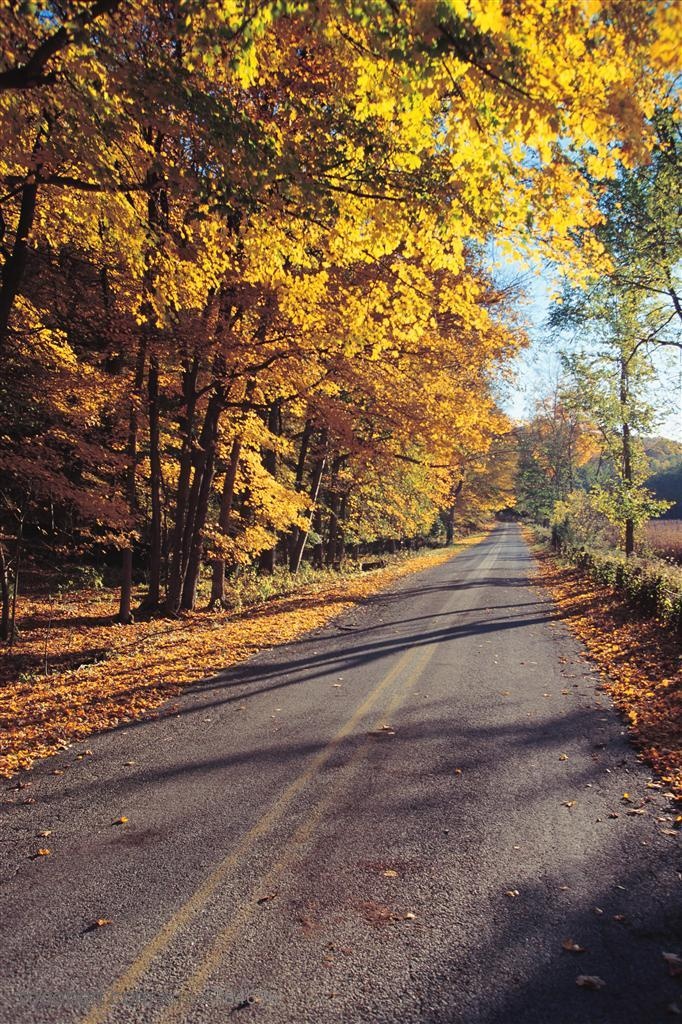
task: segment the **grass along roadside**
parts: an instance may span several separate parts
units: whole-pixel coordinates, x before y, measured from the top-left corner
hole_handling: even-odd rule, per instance
[[[36,760],[56,753],[76,741],[152,713],[186,686],[248,658],[261,649],[281,645],[328,623],[331,619],[400,578],[447,561],[464,548],[481,540],[481,533],[458,542],[452,547],[422,552],[379,569],[340,578],[329,574],[285,597],[273,599],[239,612],[195,612],[177,619],[154,619],[124,626],[112,622],[115,598],[100,595],[99,604],[89,606],[86,599],[56,608],[45,601],[26,602],[21,619],[26,623],[17,660],[4,666],[0,683],[0,777],[10,777]],[[47,646],[52,673],[41,673]]]
[[[526,534],[537,558],[537,581],[549,591],[565,622],[584,644],[591,659],[600,670],[603,687],[626,717],[630,735],[640,754],[656,771],[678,800],[682,800],[682,671],[679,642],[653,618],[637,614],[615,590],[599,584],[587,573],[554,557],[527,529]]]

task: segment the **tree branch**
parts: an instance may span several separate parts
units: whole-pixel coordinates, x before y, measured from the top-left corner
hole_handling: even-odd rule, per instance
[[[55,72],[44,73],[45,67],[54,56],[68,46],[78,33],[102,15],[113,13],[120,5],[123,0],[98,0],[92,6],[73,18],[41,43],[25,63],[0,73],[0,91],[29,89],[38,86],[53,83],[57,77]]]
[[[67,188],[94,193],[144,191],[149,190],[148,182],[116,183],[104,184],[84,180],[68,175],[51,174],[45,178],[36,173],[36,183],[42,186],[50,186]],[[21,186],[25,179],[15,175],[9,175],[5,180],[9,186]]]

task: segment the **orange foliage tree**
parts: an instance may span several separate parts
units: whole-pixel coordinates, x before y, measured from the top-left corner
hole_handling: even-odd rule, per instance
[[[2,280],[0,284],[0,468],[3,474],[2,580],[7,606],[8,562],[13,556],[15,581],[22,534],[65,554],[86,548],[122,552],[121,621],[131,620],[134,577],[146,579],[145,606],[174,612],[195,607],[204,566],[210,566],[212,602],[223,602],[226,571],[256,560],[265,572],[282,562],[295,572],[306,557],[336,565],[347,546],[426,532],[463,478],[486,473],[488,455],[507,428],[494,401],[494,375],[524,341],[485,270],[481,245],[493,235],[514,253],[532,248],[570,266],[577,280],[603,256],[585,237],[600,216],[587,178],[644,157],[651,144],[646,118],[666,100],[666,73],[674,67],[680,24],[679,5],[579,4],[557,0],[509,5],[497,0],[302,2],[161,0],[23,5],[1,0],[0,17],[7,47],[0,66]]]

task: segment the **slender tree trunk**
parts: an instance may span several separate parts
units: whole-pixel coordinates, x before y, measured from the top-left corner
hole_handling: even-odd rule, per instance
[[[348,494],[343,494],[340,498],[337,519],[337,533],[335,549],[332,563],[335,567],[339,566],[343,559],[345,554],[345,529],[344,525],[347,517],[348,499]]]
[[[0,621],[0,640],[8,641],[10,632],[10,613],[11,609],[10,600],[10,584],[9,569],[4,544],[0,543],[0,598],[1,602]]]
[[[454,525],[455,509],[453,504],[445,512],[444,516],[445,520],[446,538],[446,545],[449,546],[453,544],[454,538]]]
[[[338,532],[338,522],[339,496],[335,493],[331,493],[329,499],[330,516],[328,524],[326,549],[324,561],[326,566],[331,566],[334,562]]]
[[[153,608],[158,606],[160,598],[162,541],[161,470],[160,443],[159,376],[158,360],[155,355],[151,357],[148,378],[148,387],[150,450],[151,529],[150,546],[150,564],[149,587],[146,604]]]
[[[277,399],[271,403],[266,421],[269,432],[274,435],[279,435],[281,431],[281,401]],[[261,571],[273,574],[275,566],[276,544],[273,547],[262,551],[259,557],[259,566]],[[262,447],[262,458],[263,466],[269,474],[275,478],[277,470],[277,452],[270,447]]]
[[[452,494],[452,504],[444,511],[444,518],[446,533],[446,545],[452,545],[454,541],[455,527],[455,522],[456,502],[463,488],[464,478],[462,477],[457,484]]]
[[[137,480],[137,461],[139,422],[138,405],[144,382],[147,344],[146,331],[140,334],[133,386],[133,392],[130,398],[127,449],[126,495],[131,516],[134,516],[137,506],[136,484]],[[118,621],[128,625],[132,620],[131,608],[133,577],[133,551],[132,540],[130,539],[122,551],[122,574]]]
[[[200,441],[201,455],[195,470],[188,511],[185,549],[187,558],[183,578],[181,608],[185,610],[193,610],[196,603],[196,595],[202,558],[203,544],[203,530],[205,525],[215,469],[215,460],[220,416],[222,411],[224,400],[223,388],[217,386],[208,404]]]
[[[623,479],[628,490],[631,490],[633,481],[632,441],[628,413],[629,387],[628,361],[622,356],[620,364],[620,396],[622,427],[622,459]],[[634,552],[635,531],[633,519],[629,516],[625,521],[625,553],[629,558]]]
[[[322,527],[322,518],[320,509],[315,508],[311,514],[310,526],[306,531],[300,530],[291,554],[290,565],[290,571],[295,574],[299,570],[311,526],[318,534]],[[326,463],[326,457],[324,450],[326,443],[326,431],[322,431],[322,451],[314,466],[310,492],[310,496],[313,503],[317,502]]]
[[[337,545],[339,534],[339,515],[341,504],[341,498],[337,490],[339,472],[345,461],[345,456],[340,455],[332,462],[331,473],[329,503],[330,514],[327,535],[327,543],[324,561],[327,566],[331,566],[335,561]]]
[[[313,432],[313,425],[312,420],[308,419],[303,430],[295,474],[295,488],[299,493],[303,488],[306,461]]]
[[[322,511],[319,507],[315,509],[312,521],[312,529],[320,539],[313,545],[312,554],[312,564],[315,569],[322,569],[324,565],[324,544],[322,539],[323,521]],[[307,539],[307,534],[304,534],[303,542],[304,546]]]
[[[236,479],[241,451],[241,440],[236,438],[233,442],[223,485],[218,525],[220,530],[223,534],[227,533],[233,506]],[[225,605],[225,559],[221,557],[213,560],[210,605],[211,609]]]
[[[8,636],[10,650],[14,643],[16,632],[16,614],[20,574],[23,534],[25,511],[22,509],[17,529],[14,560],[11,609],[9,624]]]
[[[179,462],[179,473],[176,497],[175,517],[171,541],[170,564],[166,603],[166,610],[175,614],[179,607],[182,588],[183,544],[190,490],[193,450],[194,446],[193,439],[196,414],[197,392],[197,385],[199,370],[199,361],[196,353],[192,359],[184,364],[182,385],[185,413],[180,425],[183,439]]]
[[[306,423],[302,434],[295,474],[295,488],[297,492],[301,492],[303,488],[306,461],[313,432],[313,425],[312,420],[308,419]],[[300,527],[294,526],[291,531],[288,538],[288,558],[290,571],[297,571],[292,568],[296,550],[301,537],[302,531]]]

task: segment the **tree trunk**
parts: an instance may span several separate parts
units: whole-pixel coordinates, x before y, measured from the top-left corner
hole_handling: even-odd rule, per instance
[[[629,493],[633,483],[632,440],[628,414],[629,382],[628,364],[625,358],[621,356],[620,367],[620,397],[622,428],[622,461],[623,479]],[[632,518],[625,518],[625,553],[629,558],[634,552],[634,545],[635,535],[634,522]]]
[[[348,501],[348,494],[343,494],[340,498],[337,516],[337,530],[336,543],[332,563],[335,567],[339,567],[345,555],[345,530],[344,525],[347,517]]]
[[[137,506],[136,484],[137,472],[137,456],[139,425],[138,404],[144,382],[147,344],[147,333],[143,331],[140,336],[133,386],[133,392],[130,398],[127,449],[126,493],[131,516],[134,516]],[[128,625],[132,620],[131,608],[133,577],[133,556],[132,539],[122,550],[122,574],[118,621]]]
[[[182,386],[185,410],[185,414],[180,423],[183,437],[179,463],[179,474],[176,497],[175,517],[171,542],[170,565],[166,604],[166,610],[172,613],[177,612],[182,591],[183,543],[190,490],[193,450],[193,439],[197,398],[197,385],[199,370],[199,360],[195,353],[191,362],[185,361]]]
[[[0,357],[5,353],[10,317],[14,302],[20,288],[26,267],[29,249],[28,240],[34,222],[38,189],[37,181],[34,173],[22,188],[20,209],[13,249],[3,265],[0,292]]]
[[[340,455],[334,459],[331,468],[329,502],[330,515],[328,525],[326,550],[324,561],[327,566],[332,566],[336,558],[337,545],[340,534],[339,516],[342,504],[341,496],[337,491],[338,475],[346,460],[346,456]]]
[[[227,533],[231,515],[234,498],[235,485],[241,451],[241,440],[236,438],[233,442],[227,467],[222,491],[218,525],[220,530],[223,534]],[[221,556],[213,561],[210,609],[225,605],[225,559]]]
[[[186,562],[183,574],[182,593],[180,607],[185,610],[193,610],[196,602],[196,595],[202,558],[203,542],[203,530],[205,525],[215,469],[215,460],[219,423],[224,401],[223,387],[217,386],[208,403],[200,440],[201,455],[196,466],[189,501],[184,547]]]
[[[292,549],[290,561],[290,571],[296,575],[299,570],[311,526],[318,534],[322,528],[322,518],[320,509],[316,508],[311,512],[310,525],[307,530],[299,530],[298,535]],[[324,448],[326,444],[326,432],[322,433],[322,453],[315,464],[311,485],[310,496],[313,503],[317,502],[326,463],[326,457],[324,453]]]
[[[330,493],[329,502],[330,513],[327,534],[327,541],[324,561],[326,566],[331,566],[334,562],[338,532],[339,495],[335,493]]]
[[[320,539],[313,545],[312,562],[313,567],[317,569],[322,569],[324,565],[324,546],[322,538],[323,522],[322,511],[319,507],[315,509],[312,521],[312,529],[317,534]],[[303,546],[307,539],[307,532],[303,538]]]
[[[266,421],[269,432],[274,435],[279,435],[281,431],[281,402],[279,398],[271,402]],[[272,575],[275,567],[276,544],[272,548],[262,551],[259,557],[259,569]],[[277,467],[277,452],[270,447],[262,447],[262,460],[264,468],[275,478]]]
[[[1,601],[0,624],[0,640],[8,641],[10,632],[10,612],[11,608],[10,597],[10,583],[9,570],[4,545],[0,542],[0,597]]]
[[[305,471],[305,465],[313,432],[313,425],[312,420],[308,419],[303,430],[297,463],[295,477],[295,488],[299,493],[303,488],[303,483]]]
[[[301,492],[303,488],[306,461],[313,432],[313,422],[309,419],[306,421],[301,440],[295,475],[295,488],[297,492]],[[300,527],[294,526],[290,532],[288,539],[288,558],[290,571],[295,571],[292,566],[300,539],[303,532]]]
[[[462,477],[457,484],[452,493],[452,504],[442,513],[446,531],[446,545],[452,545],[454,541],[456,504],[458,498],[462,490],[464,481],[464,477]]]
[[[454,530],[455,508],[453,504],[443,514],[445,522],[446,538],[446,545],[451,546],[454,541]]]
[[[151,523],[149,588],[146,602],[147,606],[154,608],[158,606],[160,598],[162,542],[161,501],[161,473],[159,407],[159,369],[157,356],[152,356],[150,360],[148,383],[150,452]]]
[[[13,573],[11,608],[8,627],[8,637],[10,650],[14,642],[16,630],[16,612],[18,595],[21,559],[25,511],[22,509],[17,529]]]

